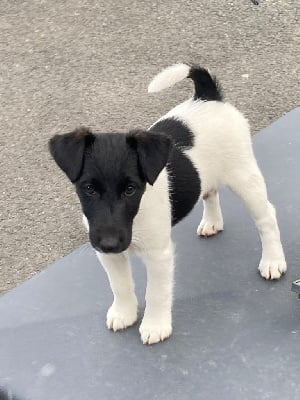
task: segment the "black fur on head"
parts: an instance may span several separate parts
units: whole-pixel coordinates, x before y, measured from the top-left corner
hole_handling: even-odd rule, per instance
[[[133,220],[137,213],[147,182],[153,185],[162,169],[166,166],[171,148],[171,140],[163,134],[140,130],[132,131],[127,134],[114,133],[102,134],[94,134],[84,127],[73,132],[61,135],[55,135],[49,142],[50,153],[58,165],[75,185],[82,207],[83,211],[89,222],[89,235],[92,246],[99,251],[109,253],[118,253],[127,249],[131,241]]]

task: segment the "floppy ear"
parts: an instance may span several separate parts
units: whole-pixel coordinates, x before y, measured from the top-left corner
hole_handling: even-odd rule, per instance
[[[56,135],[52,137],[49,141],[49,149],[52,156],[58,165],[66,174],[73,184],[79,177],[82,169],[84,154],[86,146],[92,143],[95,137],[87,128],[79,128],[74,131],[70,133],[60,135]]]
[[[139,163],[146,181],[153,185],[162,169],[166,166],[172,146],[172,141],[166,134],[148,131],[135,130],[128,133],[126,139],[128,144],[137,151]]]

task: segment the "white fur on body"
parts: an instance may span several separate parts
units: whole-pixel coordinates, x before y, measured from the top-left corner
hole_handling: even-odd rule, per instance
[[[174,108],[162,118],[175,117],[189,127],[194,135],[194,146],[184,152],[192,161],[200,176],[204,206],[203,216],[197,231],[199,235],[210,236],[223,229],[223,220],[219,202],[218,189],[220,184],[228,185],[246,204],[257,226],[262,242],[262,255],[259,267],[261,275],[267,279],[277,279],[287,270],[274,208],[268,201],[265,183],[254,157],[248,123],[240,112],[228,103],[211,101],[203,102],[190,99]],[[107,327],[115,331],[132,325],[137,319],[137,304],[129,259],[129,254],[133,252],[141,257],[146,264],[147,272],[146,307],[140,329],[142,343],[152,344],[163,340],[170,336],[172,331],[172,303],[174,260],[174,252],[171,237],[171,208],[168,190],[169,183],[166,168],[160,174],[153,186],[148,185],[142,198],[139,210],[134,220],[132,242],[128,250],[120,254],[103,254],[96,252],[107,273],[114,296],[114,301],[107,314]],[[180,72],[177,67],[177,78],[186,74],[185,68]],[[168,86],[159,81],[155,88]],[[174,83],[182,78],[176,80],[173,75],[169,80]]]

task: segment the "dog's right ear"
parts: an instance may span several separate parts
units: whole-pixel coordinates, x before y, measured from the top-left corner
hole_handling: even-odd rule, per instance
[[[89,145],[93,143],[95,136],[86,128],[79,128],[74,131],[70,133],[60,135],[56,135],[52,137],[49,141],[49,150],[52,156],[57,164],[65,173],[73,184],[79,177],[82,169],[85,149]]]

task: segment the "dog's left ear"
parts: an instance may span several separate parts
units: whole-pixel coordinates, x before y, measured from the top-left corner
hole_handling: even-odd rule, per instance
[[[86,147],[93,143],[95,137],[87,128],[81,127],[72,132],[60,135],[56,135],[52,137],[49,141],[49,150],[52,156],[58,165],[65,173],[73,184],[79,177],[81,172],[84,159],[84,155]]]
[[[162,169],[166,166],[172,146],[172,141],[166,134],[148,131],[136,130],[128,132],[126,139],[129,146],[137,151],[138,155],[139,163],[146,181],[152,185],[153,185]]]

